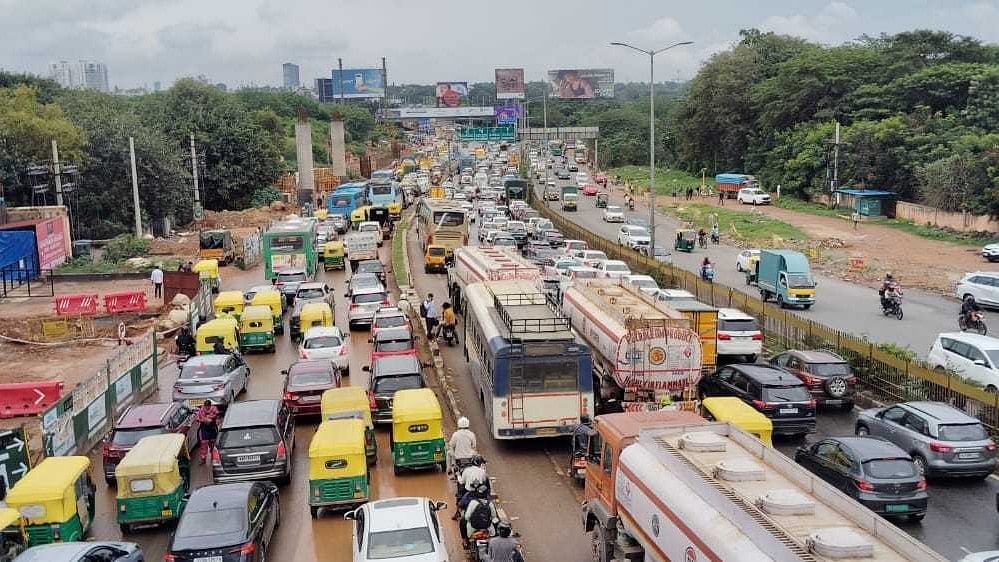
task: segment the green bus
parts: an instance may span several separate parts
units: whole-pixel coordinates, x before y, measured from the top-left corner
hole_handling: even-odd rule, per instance
[[[316,223],[314,219],[297,218],[272,225],[262,236],[262,253],[265,269],[265,278],[269,280],[275,278],[278,271],[285,269],[304,269],[310,277],[314,275],[317,267],[316,236]]]

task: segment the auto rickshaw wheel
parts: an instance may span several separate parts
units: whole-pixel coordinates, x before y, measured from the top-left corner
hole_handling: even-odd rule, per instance
[[[316,506],[310,506],[310,511],[311,517],[316,520],[319,516],[320,511],[320,507]]]
[[[130,524],[126,523],[120,523],[119,525],[122,535],[126,535],[131,533],[132,528]]]
[[[393,471],[395,476],[398,476],[402,474],[402,469],[401,467],[397,465],[393,465]]]

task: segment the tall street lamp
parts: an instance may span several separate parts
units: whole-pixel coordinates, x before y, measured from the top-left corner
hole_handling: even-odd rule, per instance
[[[656,194],[654,181],[655,177],[655,157],[654,144],[655,140],[654,113],[655,104],[654,89],[654,57],[658,54],[678,46],[693,44],[692,40],[674,43],[657,50],[648,50],[639,48],[623,42],[612,42],[611,45],[625,47],[649,56],[650,64],[650,177],[649,181],[650,199],[650,250],[654,255],[655,247],[655,214]]]

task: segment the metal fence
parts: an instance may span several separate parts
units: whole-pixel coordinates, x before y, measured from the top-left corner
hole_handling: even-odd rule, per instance
[[[54,285],[55,279],[52,269],[42,269],[14,266],[0,268],[0,298],[15,297],[54,297]]]
[[[532,204],[542,216],[549,219],[567,238],[585,240],[591,249],[601,250],[611,258],[625,261],[635,273],[647,274],[656,279],[660,286],[684,289],[696,295],[699,300],[712,306],[736,308],[756,317],[765,334],[768,347],[779,349],[825,349],[838,353],[850,362],[860,381],[861,388],[877,399],[892,402],[916,400],[935,400],[949,403],[980,419],[993,434],[999,434],[999,395],[970,384],[954,373],[933,369],[921,361],[912,361],[894,354],[865,339],[827,327],[770,303],[764,303],[757,297],[722,284],[705,282],[696,274],[669,263],[659,262],[597,235],[558,214],[534,196]]]

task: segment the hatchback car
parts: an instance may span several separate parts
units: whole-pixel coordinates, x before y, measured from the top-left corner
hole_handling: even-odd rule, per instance
[[[788,350],[773,357],[770,361],[771,365],[781,368],[795,375],[806,385],[813,398],[821,405],[838,406],[848,410],[853,408],[855,390],[858,380],[853,374],[850,364],[844,359],[831,351],[821,350]]]
[[[371,325],[374,315],[380,308],[390,305],[389,297],[387,291],[383,288],[378,288],[370,288],[355,292],[350,298],[350,304],[348,310],[348,327],[352,330],[361,325]]]
[[[699,384],[699,393],[702,397],[715,396],[737,396],[772,420],[774,434],[783,435],[801,435],[814,432],[816,428],[816,405],[804,384],[793,375],[779,368],[758,364],[735,364],[723,367],[714,373],[703,378]]]
[[[584,250],[588,249],[588,243],[582,240],[565,239],[564,242],[565,243],[563,251],[566,254],[579,250]]]
[[[13,562],[144,562],[144,557],[141,548],[135,543],[115,541],[87,541],[85,542],[60,542],[35,546],[27,550],[15,558]]]
[[[296,292],[295,297],[296,301],[299,300],[320,301],[329,304],[332,309],[334,305],[334,295],[327,284],[318,282],[310,282],[300,284]]]
[[[267,558],[267,550],[280,523],[280,507],[278,489],[274,484],[263,482],[248,482],[205,486],[193,491],[171,539],[168,552],[163,556],[166,562],[260,562]]]
[[[949,405],[937,402],[918,401],[897,404],[886,408],[874,408],[861,411],[855,425],[855,434],[863,436],[870,435],[891,441],[911,456],[921,474],[927,477],[944,476],[967,476],[984,479],[996,468],[996,446],[980,421]]]
[[[624,212],[622,208],[618,206],[607,206],[604,211],[603,216],[603,221],[608,223],[615,222],[615,223],[624,222]]]
[[[594,184],[588,184],[590,183],[585,184],[581,183],[582,186],[581,193],[586,196],[593,196],[597,195],[598,191],[598,187]]]
[[[921,475],[909,455],[892,443],[879,439],[864,437],[834,437],[799,447],[795,454],[795,460],[813,473],[873,511],[885,517],[905,517],[915,521],[922,520],[926,512],[928,500],[926,479]]]
[[[285,482],[290,481],[293,464],[291,460],[293,454],[295,431],[294,416],[282,400],[254,400],[235,404],[227,411],[220,428],[212,454],[212,469],[213,481],[218,482],[276,479]]]
[[[294,363],[286,370],[281,372],[285,376],[282,395],[285,404],[294,416],[319,415],[322,392],[334,388],[339,388],[341,384],[341,376],[339,370],[326,360],[302,360]]]
[[[755,318],[736,309],[730,308],[720,308],[718,312],[717,339],[717,354],[723,356],[737,356],[742,357],[748,362],[755,362],[756,358],[762,353],[764,337]]]
[[[415,355],[390,355],[382,357],[376,357],[371,365],[363,368],[366,372],[370,372],[369,385],[369,393],[375,406],[372,410],[372,415],[377,423],[391,423],[392,417],[392,408],[395,392],[400,390],[422,388],[426,386],[422,374],[423,366]]]
[[[112,486],[115,482],[115,470],[117,465],[129,450],[143,437],[168,433],[177,433],[185,436],[188,450],[193,450],[197,445],[198,424],[195,419],[194,410],[182,402],[138,404],[128,407],[117,420],[110,435],[105,439],[102,450],[102,461],[105,480]]]
[[[761,253],[759,249],[749,249],[741,251],[738,255],[736,267],[737,271],[742,272],[748,271],[751,267],[750,264],[754,257],[758,259]]]
[[[342,376],[349,376],[350,343],[339,328],[335,327],[313,327],[306,330],[299,348],[299,357],[308,360],[329,360]]]
[[[964,300],[970,297],[974,299],[979,305],[994,308],[999,308],[999,272],[981,272],[967,273],[956,286],[956,294],[957,298]]]
[[[574,253],[573,256],[581,261],[585,266],[595,268],[608,259],[607,255],[603,252],[598,250],[579,250]]]
[[[299,285],[304,282],[308,282],[308,273],[303,269],[297,269],[287,268],[279,271],[275,274],[274,287],[281,292],[284,297],[287,305],[292,305]]]
[[[354,510],[345,514],[345,518],[353,521],[352,562],[386,561],[448,562],[449,559],[437,513],[446,509],[448,504],[417,497],[400,497],[369,502]]]
[[[189,358],[182,368],[178,377],[173,386],[172,400],[184,402],[190,409],[195,410],[208,400],[222,409],[229,407],[235,400],[237,396],[247,390],[250,369],[241,356],[230,354],[219,355],[209,354]]]
[[[951,371],[980,385],[990,392],[999,391],[999,339],[991,337],[961,332],[940,333],[931,347],[926,360],[934,369]]]

